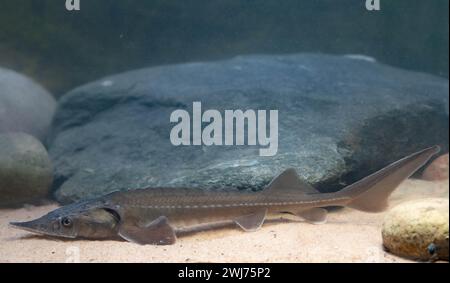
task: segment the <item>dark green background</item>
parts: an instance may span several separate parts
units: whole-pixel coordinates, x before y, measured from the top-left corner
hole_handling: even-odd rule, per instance
[[[334,54],[359,53],[372,56],[383,62],[403,68],[422,71],[448,77],[448,8],[449,0],[381,0],[382,10],[378,12],[370,12],[365,9],[365,0],[207,0],[203,1],[137,0],[81,0],[81,12],[69,12],[65,10],[65,0],[0,0],[0,66],[8,67],[31,76],[43,84],[58,96],[73,87],[106,75],[146,66],[200,60],[211,60],[231,57],[238,54],[265,53],[321,52]]]

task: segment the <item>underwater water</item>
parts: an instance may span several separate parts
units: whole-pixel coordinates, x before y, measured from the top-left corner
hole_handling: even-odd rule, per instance
[[[363,0],[280,1],[228,1],[224,0],[202,1],[141,1],[137,0],[117,1],[100,0],[83,2],[80,11],[70,12],[65,10],[64,1],[54,1],[2,0],[0,14],[0,58],[3,66],[12,68],[35,78],[59,96],[69,89],[105,75],[148,66],[194,61],[217,60],[244,54],[281,54],[307,52],[335,54],[362,54],[374,57],[382,62],[407,69],[422,71],[448,78],[448,0],[439,0],[426,2],[418,0],[408,1],[381,1],[381,11],[367,11]]]
[[[449,147],[448,22],[448,1],[389,0],[175,1],[0,0],[0,262],[381,262],[448,261],[448,151]],[[316,239],[325,242],[318,248]],[[293,251],[292,245],[305,248]]]

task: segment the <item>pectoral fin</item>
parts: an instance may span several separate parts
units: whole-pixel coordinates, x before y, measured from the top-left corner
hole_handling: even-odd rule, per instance
[[[174,229],[169,225],[167,217],[162,216],[146,225],[139,225],[121,224],[119,231],[119,235],[126,240],[132,242],[137,243],[143,245],[149,244],[158,245],[170,245],[176,243],[176,237]]]
[[[264,209],[248,215],[241,216],[233,220],[238,225],[245,231],[249,232],[258,230],[262,225],[265,219],[267,213],[267,209]]]

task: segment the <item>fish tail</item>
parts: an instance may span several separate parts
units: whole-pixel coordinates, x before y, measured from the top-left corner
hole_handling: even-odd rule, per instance
[[[382,169],[343,189],[338,194],[351,199],[346,205],[347,206],[359,210],[369,212],[380,212],[385,210],[388,206],[388,198],[393,191],[398,187],[400,183],[409,177],[430,160],[433,155],[437,154],[440,150],[440,146],[434,146],[415,153],[414,153],[395,162]]]

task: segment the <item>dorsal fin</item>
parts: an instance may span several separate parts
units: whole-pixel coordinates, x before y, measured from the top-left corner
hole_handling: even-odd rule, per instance
[[[289,168],[274,178],[264,191],[265,193],[288,194],[292,194],[296,195],[301,194],[315,194],[319,193],[319,192],[300,178],[294,168]]]

